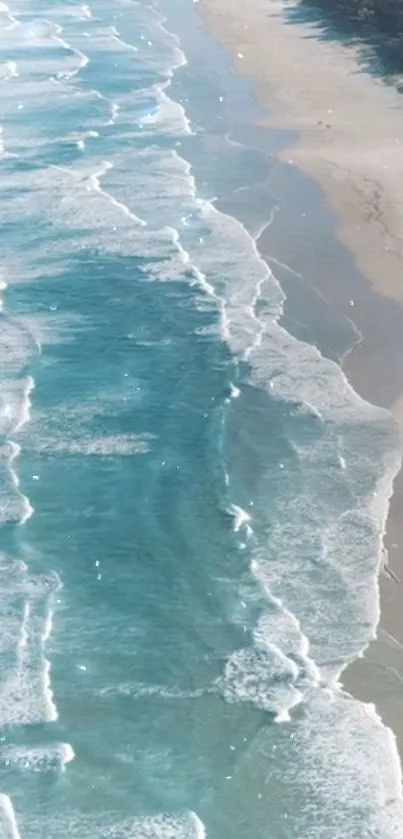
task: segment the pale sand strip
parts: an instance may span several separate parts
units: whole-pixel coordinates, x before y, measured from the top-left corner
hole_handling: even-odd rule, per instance
[[[369,294],[362,312],[351,308],[349,314],[359,325],[365,341],[347,359],[345,369],[355,388],[365,396],[391,408],[403,431],[403,308],[399,317],[403,294],[403,97],[392,87],[360,70],[357,49],[321,39],[320,30],[310,23],[293,24],[287,21],[287,9],[296,4],[281,0],[201,0],[200,7],[211,34],[224,43],[233,54],[236,69],[256,82],[258,99],[270,110],[263,122],[268,126],[296,131],[296,144],[281,153],[281,159],[299,167],[320,183],[330,207],[336,211],[339,222],[337,235],[353,254],[359,269],[371,284],[373,291],[387,300]],[[396,482],[390,512],[386,542],[392,576],[381,576],[381,625],[378,641],[371,645],[366,656],[347,670],[344,681],[348,689],[367,700],[375,701],[384,721],[394,728],[403,755],[403,627],[403,477],[402,472]],[[326,286],[325,298],[340,305],[340,288],[333,291]],[[387,312],[394,300],[398,305],[394,326],[388,323]]]

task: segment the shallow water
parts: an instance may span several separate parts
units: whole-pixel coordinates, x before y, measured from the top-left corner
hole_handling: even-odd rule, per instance
[[[192,4],[184,0],[154,8],[145,3],[42,4],[19,1],[1,8],[0,53],[3,102],[2,258],[1,505],[2,534],[0,647],[2,666],[0,690],[0,836],[9,839],[37,837],[221,839],[400,836],[403,812],[395,741],[370,708],[343,694],[336,681],[341,670],[373,638],[378,617],[377,580],[386,507],[398,461],[396,431],[388,414],[363,402],[351,390],[337,365],[314,347],[315,331],[305,317],[306,344],[280,326],[285,296],[253,240],[270,219],[276,203],[268,188],[275,150],[285,138],[273,133],[267,141],[251,127],[256,108],[247,85],[232,74],[228,58],[204,35]],[[242,190],[268,183],[267,199],[240,206]],[[340,319],[340,347],[347,339]]]

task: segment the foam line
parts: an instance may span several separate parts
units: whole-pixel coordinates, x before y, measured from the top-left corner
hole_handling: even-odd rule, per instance
[[[108,120],[106,124],[109,125],[115,125],[120,109],[120,105],[116,102],[110,102],[111,115],[109,120]]]
[[[249,523],[251,519],[250,515],[247,511],[240,507],[234,504],[232,504],[229,511],[233,515],[234,519],[234,531],[237,532],[244,526],[248,536],[252,535],[252,529]]]
[[[13,78],[17,78],[19,75],[16,62],[12,60],[9,60],[6,64],[7,69],[8,73],[3,77],[2,82],[5,82]]]
[[[0,2],[0,13],[4,13],[9,20],[15,27],[16,24],[16,26],[20,25],[20,21],[15,17],[11,14],[10,8],[6,3],[2,2]]]
[[[21,408],[20,416],[17,422],[14,427],[14,432],[19,431],[30,419],[30,412],[31,404],[30,395],[33,390],[35,386],[35,382],[32,376],[27,376],[26,382],[23,393],[23,400]]]
[[[135,45],[128,42],[124,40],[115,26],[112,26],[111,31],[111,38],[121,44],[128,49],[136,53],[139,53],[139,48]]]
[[[167,232],[172,236],[172,241],[176,248],[183,265],[187,266],[191,269],[196,281],[206,294],[216,302],[220,314],[221,322],[221,330],[224,341],[229,338],[229,321],[227,316],[225,298],[217,293],[212,283],[209,282],[206,276],[196,265],[191,262],[189,252],[182,246],[180,235],[176,229],[171,227],[167,227]]]
[[[53,611],[51,603],[51,595],[47,604],[47,612],[43,623],[43,627],[40,640],[40,644],[43,661],[43,670],[42,679],[43,693],[45,701],[46,717],[49,721],[54,721],[58,719],[58,712],[53,697],[53,692],[51,686],[51,670],[50,663],[45,656],[45,650],[46,644],[51,634],[53,623]],[[60,588],[61,584],[57,587]]]
[[[77,75],[77,74],[89,64],[89,57],[80,50],[70,45],[61,35],[63,31],[63,27],[57,24],[56,31],[57,34],[53,35],[55,41],[60,44],[63,48],[76,55],[79,59],[79,63],[76,69],[69,72],[61,71],[58,75],[58,77],[70,79]],[[52,22],[47,19],[44,20],[52,26]]]
[[[2,831],[2,838],[4,835],[4,839],[21,839],[13,806],[10,797],[5,794],[0,794],[0,818],[4,828],[4,834]]]
[[[1,701],[3,706],[1,724],[12,724],[45,721],[53,721],[58,718],[57,709],[53,700],[50,677],[50,664],[46,657],[46,643],[51,633],[53,616],[52,599],[54,592],[47,590],[49,582],[44,581],[45,589],[36,588],[36,580],[27,576],[27,572],[22,569],[22,576],[19,587],[24,596],[19,635],[16,645],[16,664],[14,669],[5,675],[4,685],[1,694]],[[60,583],[55,577],[56,587],[60,588]],[[18,578],[16,590],[18,592]]]
[[[20,514],[19,521],[21,525],[25,524],[33,514],[34,510],[28,498],[19,490],[20,482],[18,474],[14,466],[14,462],[20,454],[21,448],[18,444],[10,439],[10,454],[8,464],[8,468],[11,484],[17,492],[22,502],[22,510]],[[23,390],[23,398],[19,416],[13,428],[11,433],[17,433],[30,419],[30,412],[31,404],[30,395],[35,386],[34,379],[28,375]]]
[[[113,164],[109,161],[103,161],[99,169],[88,176],[83,176],[74,171],[62,166],[51,164],[50,168],[54,169],[68,175],[68,177],[74,179],[78,184],[86,186],[87,190],[96,192],[105,198],[110,203],[126,216],[130,218],[135,224],[141,227],[146,227],[147,223],[143,219],[132,213],[128,207],[117,199],[107,191],[102,189],[101,182],[101,178],[109,171],[114,168]]]
[[[204,824],[203,823],[194,811],[190,811],[189,815],[190,815],[191,820],[194,824],[196,833],[195,834],[195,839],[207,839],[207,836]]]
[[[18,650],[17,658],[18,664],[21,668],[27,645],[28,637],[28,633],[27,629],[31,611],[30,601],[26,600],[23,605],[22,620],[20,630],[20,635],[17,644],[17,652]]]
[[[104,161],[101,166],[101,168],[91,175],[89,179],[94,190],[109,200],[111,204],[122,212],[138,225],[145,227],[146,223],[145,221],[130,211],[128,207],[113,196],[108,192],[102,189],[101,184],[101,178],[110,170],[114,168],[112,163],[108,161]]]

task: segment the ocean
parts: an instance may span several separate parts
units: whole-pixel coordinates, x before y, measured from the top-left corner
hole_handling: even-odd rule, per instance
[[[290,319],[280,273],[259,254],[256,240],[277,213],[282,198],[270,188],[277,152],[290,138],[255,126],[260,111],[248,83],[234,75],[228,54],[208,37],[191,0],[95,0],[91,3],[14,0],[0,4],[2,325],[0,407],[1,517],[0,606],[0,839],[316,839],[391,839],[402,835],[401,773],[395,740],[372,708],[342,691],[340,673],[374,638],[379,617],[378,577],[388,500],[399,464],[398,435],[390,414],[359,399],[335,362],[352,338],[341,318],[333,322],[333,350],[319,351],[319,320],[296,297]]]

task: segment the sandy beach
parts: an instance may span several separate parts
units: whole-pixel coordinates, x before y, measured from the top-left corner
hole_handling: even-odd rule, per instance
[[[325,206],[334,217],[334,232],[351,256],[351,267],[345,272],[334,254],[329,255],[329,243],[312,222],[309,230],[309,209],[294,220],[292,246],[289,235],[282,251],[281,235],[275,257],[296,271],[301,262],[304,247],[310,250],[310,264],[316,261],[317,269],[310,281],[319,295],[356,326],[358,338],[342,362],[346,373],[354,388],[365,398],[392,410],[403,432],[403,192],[403,99],[394,88],[362,69],[357,48],[321,38],[319,27],[307,21],[292,22],[288,11],[297,4],[271,0],[202,0],[200,7],[210,33],[217,38],[232,52],[236,69],[256,83],[257,97],[265,109],[264,125],[294,131],[295,142],[278,156],[283,165],[307,174],[320,185]],[[388,553],[388,569],[380,575],[381,617],[377,640],[371,644],[364,657],[346,670],[342,679],[347,690],[367,701],[374,702],[385,723],[393,727],[403,756],[403,719],[400,712],[403,688],[403,472],[396,478],[394,495],[391,501],[385,542]],[[258,246],[265,256],[273,255],[273,231],[262,235]]]

